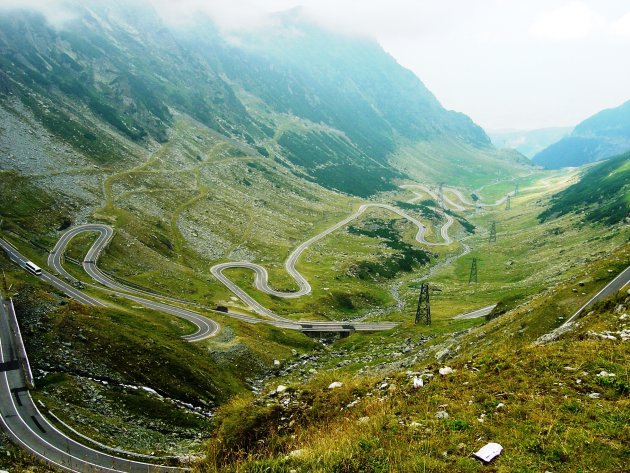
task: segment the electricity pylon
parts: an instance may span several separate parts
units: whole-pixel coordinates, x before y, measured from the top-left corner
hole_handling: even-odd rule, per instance
[[[497,237],[496,232],[496,222],[492,222],[490,230],[489,242],[496,242]]]
[[[421,284],[421,289],[416,313],[415,322],[417,324],[424,320],[426,325],[430,325],[431,323],[430,301],[429,292],[429,284],[425,283]]]
[[[470,273],[469,278],[469,283],[470,285],[473,281],[476,283],[478,282],[477,273],[477,258],[473,258],[472,261]]]
[[[508,194],[507,196],[505,210],[510,210],[511,208],[511,195]]]

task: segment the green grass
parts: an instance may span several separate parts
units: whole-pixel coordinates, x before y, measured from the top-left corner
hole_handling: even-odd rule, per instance
[[[583,213],[585,222],[598,222],[608,225],[619,223],[627,219],[630,214],[630,153],[626,153],[591,167],[585,171],[579,182],[553,197],[549,208],[544,210],[539,217],[542,222],[570,213]]]
[[[70,219],[72,208],[61,196],[55,196],[33,184],[29,179],[15,172],[9,171],[0,171],[0,200],[4,203],[0,208],[0,220],[2,220],[2,229],[18,233],[24,237],[40,242],[43,235],[52,230],[65,225]]]
[[[516,177],[528,175],[532,170],[529,165],[517,165],[518,159],[509,151],[488,149],[484,150],[446,139],[440,140],[402,143],[390,159],[395,166],[408,174],[409,178],[420,182],[431,183],[444,182],[448,185],[474,189],[494,181],[507,180]]]
[[[628,366],[630,354],[626,343],[597,340],[585,335],[589,330],[618,330],[624,325],[613,311],[620,303],[629,308],[630,298],[624,293],[599,306],[583,320],[578,330],[557,342],[542,346],[531,345],[538,335],[559,323],[555,309],[573,294],[570,282],[549,291],[530,304],[516,309],[458,339],[459,350],[447,364],[456,370],[451,376],[440,376],[431,358],[424,358],[410,369],[435,374],[421,390],[413,391],[410,377],[403,371],[394,369],[387,373],[387,385],[383,386],[383,375],[359,376],[333,368],[324,370],[309,382],[285,382],[289,387],[286,405],[271,398],[260,400],[240,397],[223,406],[218,413],[218,427],[207,447],[208,458],[197,465],[199,471],[347,471],[557,471],[622,471],[628,457]],[[504,446],[503,454],[488,467],[473,459],[470,454],[491,440]],[[630,262],[630,254],[626,247],[588,268],[592,274],[608,274],[605,268]],[[369,339],[353,337],[341,341],[349,349],[356,350]],[[596,375],[603,370],[614,373],[614,380],[604,380]],[[343,387],[332,391],[326,388],[330,381],[343,381]],[[445,420],[437,419],[434,413],[445,409],[450,416]],[[599,392],[599,399],[590,399],[590,392]],[[298,449],[302,454],[289,454]]]
[[[508,298],[519,298],[526,299],[567,277],[582,275],[582,263],[600,258],[620,245],[628,238],[628,229],[622,226],[584,225],[575,216],[567,216],[540,225],[537,219],[540,209],[545,208],[548,197],[540,190],[520,194],[512,199],[512,210],[506,211],[502,206],[486,208],[483,212],[470,215],[469,219],[480,230],[466,241],[473,249],[470,254],[457,260],[455,264],[437,272],[429,281],[444,290],[434,301],[435,313],[455,314],[462,310],[465,303],[468,307],[479,307]],[[473,256],[478,259],[478,283],[468,284],[470,270]],[[497,243],[488,242],[488,231],[492,222],[496,222],[497,232]],[[591,245],[592,241],[597,241],[597,245]]]

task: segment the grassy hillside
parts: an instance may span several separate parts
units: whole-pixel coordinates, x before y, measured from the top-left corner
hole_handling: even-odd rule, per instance
[[[544,221],[570,213],[582,214],[585,222],[598,222],[610,225],[626,220],[630,215],[630,153],[625,153],[588,169],[583,174],[580,181],[557,195],[553,197],[550,207],[540,214],[540,220]]]
[[[200,439],[210,434],[212,427],[210,415],[215,408],[237,394],[245,392],[272,372],[274,359],[290,359],[294,349],[298,353],[318,351],[318,343],[296,332],[239,323],[227,318],[218,318],[223,330],[217,338],[198,343],[189,343],[179,337],[195,330],[187,322],[115,299],[110,300],[115,307],[103,309],[87,307],[69,300],[28,275],[3,256],[0,263],[14,294],[15,305],[36,380],[35,398],[42,401],[56,415],[82,433],[106,444],[138,452],[178,455],[199,452]],[[265,340],[264,349],[259,340]]]
[[[406,344],[417,356],[417,361],[405,366],[390,362],[389,369],[377,374],[356,376],[339,369],[324,369],[309,382],[285,381],[289,388],[284,393],[255,399],[240,397],[221,408],[218,415],[219,426],[207,448],[209,457],[198,465],[198,471],[405,471],[587,471],[622,472],[628,456],[629,384],[626,368],[630,360],[627,342],[620,340],[619,331],[626,329],[630,297],[624,292],[601,304],[581,320],[579,327],[558,341],[541,347],[532,342],[562,321],[561,317],[578,308],[581,302],[572,290],[577,282],[566,281],[491,322],[456,335],[447,357],[439,354],[445,346],[443,337],[419,343],[412,337]],[[600,280],[599,285],[611,277],[608,269],[617,270],[630,263],[627,247],[583,269]],[[504,452],[488,467],[470,455],[488,442],[499,442]],[[412,389],[413,374],[421,375],[426,383],[422,389]],[[615,333],[615,340],[601,339],[597,333]],[[448,365],[454,372],[442,376],[437,369]],[[343,387],[330,389],[328,384],[340,380]],[[352,346],[352,340],[345,340],[345,347]]]
[[[307,249],[296,265],[313,287],[311,295],[287,300],[254,290],[252,271],[236,269],[225,273],[265,306],[290,319],[398,321],[401,326],[386,333],[360,334],[323,343],[296,332],[246,324],[211,312],[222,328],[218,337],[192,344],[180,339],[193,328],[182,321],[86,288],[112,305],[101,310],[75,304],[0,256],[0,268],[7,273],[37,379],[35,397],[71,426],[102,442],[144,452],[209,455],[198,467],[201,471],[478,471],[468,453],[488,440],[500,441],[507,449],[495,469],[509,471],[578,471],[589,455],[594,469],[615,471],[626,454],[627,353],[625,345],[598,346],[583,330],[604,330],[610,310],[604,305],[577,334],[556,344],[534,348],[530,341],[557,325],[627,262],[627,155],[587,172],[580,184],[568,188],[578,174],[534,170],[520,153],[492,149],[483,131],[463,115],[444,110],[423,84],[370,41],[335,36],[284,14],[274,34],[227,43],[208,22],[187,34],[165,28],[160,19],[135,8],[95,4],[66,29],[55,30],[40,17],[23,13],[0,18],[0,45],[7,54],[0,58],[0,234],[41,267],[64,229],[80,223],[99,222],[113,226],[116,232],[99,265],[116,278],[208,308],[225,305],[230,311],[253,312],[210,275],[209,267],[224,261],[251,261],[267,267],[273,288],[289,291],[297,287],[283,266],[293,248],[347,217],[367,201],[398,205],[425,224],[427,241],[441,242],[440,229],[445,220],[426,195],[416,204],[407,203],[416,194],[397,186],[406,182],[445,183],[489,204],[520,187],[507,210],[503,204],[453,213],[450,245],[423,247],[415,241],[417,227],[383,209],[372,209]],[[413,323],[420,280],[430,282],[434,323],[430,327]],[[483,320],[452,319],[457,314],[498,302],[505,315],[483,326]],[[84,234],[69,244],[68,255],[81,260],[96,236]],[[426,373],[427,388],[411,392],[408,371]],[[299,41],[286,42],[286,26],[303,30]],[[478,283],[468,284],[472,257],[478,261]],[[447,361],[458,371],[442,378],[435,370]],[[286,395],[264,395],[281,382],[289,386]],[[597,369],[616,373],[615,379],[598,382]],[[497,242],[487,239],[491,223],[497,224]],[[69,264],[68,271],[87,282],[80,268]],[[336,379],[345,383],[339,390],[326,389]],[[25,459],[17,457],[8,468],[21,468]],[[449,411],[449,418],[435,419],[436,411]],[[601,387],[599,401],[586,396]],[[216,422],[208,415],[219,407]]]

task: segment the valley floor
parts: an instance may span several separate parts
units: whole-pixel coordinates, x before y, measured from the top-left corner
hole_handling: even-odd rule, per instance
[[[287,282],[279,292],[258,283],[256,291],[246,270],[224,266],[234,287],[203,283],[203,267],[185,267],[191,256],[187,238],[181,240],[172,260],[160,260],[160,270],[138,273],[133,265],[151,259],[151,252],[134,253],[134,238],[122,230],[104,253],[102,265],[126,284],[168,294],[192,303],[222,327],[215,339],[206,339],[183,351],[178,337],[191,331],[191,325],[109,294],[88,286],[87,292],[108,301],[109,309],[87,311],[76,305],[66,306],[44,286],[37,285],[9,264],[3,264],[11,280],[24,290],[17,303],[30,316],[26,329],[29,352],[33,348],[39,388],[35,395],[67,422],[97,440],[148,453],[209,454],[200,470],[287,471],[295,468],[313,471],[446,471],[450,468],[475,471],[478,465],[462,451],[507,429],[503,422],[488,430],[484,416],[494,419],[486,397],[503,404],[509,400],[521,414],[549,401],[545,396],[525,402],[526,379],[505,386],[488,381],[503,356],[510,367],[518,364],[512,353],[521,352],[529,359],[539,352],[554,356],[553,348],[531,346],[532,336],[554,328],[563,318],[540,307],[540,300],[549,300],[563,314],[589,297],[609,274],[595,275],[629,260],[623,244],[628,239],[628,226],[583,225],[575,214],[540,223],[537,218],[550,196],[576,179],[574,174],[536,173],[513,182],[499,182],[472,193],[482,200],[476,204],[455,188],[408,187],[382,196],[384,204],[356,207],[332,223],[329,217],[311,230],[317,235],[299,246],[287,259],[288,274],[299,283],[297,293],[279,265],[269,262],[269,280]],[[342,320],[394,321],[400,326],[382,334],[358,334],[324,345],[286,328],[247,324],[270,315],[284,323],[294,325],[299,318]],[[433,324],[429,326],[413,324],[419,282],[430,283]],[[455,315],[499,303],[491,315],[509,314],[487,325],[479,318],[459,318]],[[66,254],[81,260],[94,240],[88,234],[71,239]],[[399,254],[414,254],[410,269],[397,269],[387,277],[385,262]],[[287,394],[252,399],[247,392],[252,386],[268,390],[279,383],[288,384]],[[43,330],[48,332],[47,341],[68,346],[54,360],[46,360],[47,348],[38,340]],[[517,323],[515,342],[500,341],[490,327]],[[5,235],[37,262],[41,257],[37,249],[28,248],[11,225]],[[142,363],[165,362],[164,346],[170,351],[166,373],[144,371]],[[429,382],[425,390],[409,392],[409,373],[420,374]],[[134,222],[108,198],[104,209],[117,221]],[[542,449],[521,450],[507,442],[538,469]],[[241,321],[202,310],[202,306],[223,305]],[[129,393],[128,385],[157,387],[159,395]],[[436,369],[450,358],[457,375],[440,377]],[[188,293],[169,283],[185,275],[192,284]],[[474,386],[468,407],[462,404],[468,390],[452,394],[454,387]],[[529,442],[540,421],[516,434]],[[522,373],[538,377],[536,361],[522,366]],[[608,366],[618,366],[627,359],[623,346]],[[217,420],[200,417],[198,411],[212,410],[219,405]],[[109,368],[89,345],[105,347]],[[562,299],[559,295],[570,281],[579,286]],[[136,347],[133,361],[119,359],[129,347]],[[79,270],[68,266],[68,277],[86,280]],[[329,392],[325,386],[341,378],[344,387]],[[148,428],[143,427],[146,405],[153,405]],[[477,261],[476,281],[469,281],[472,258]],[[418,243],[431,250],[425,254],[411,253]],[[215,437],[207,451],[200,441],[207,435]],[[95,315],[102,326],[96,331],[89,328]],[[436,412],[448,412],[449,418],[435,420]],[[393,447],[416,443],[420,446],[407,450]],[[538,389],[547,383],[565,383],[550,376]],[[614,471],[615,464],[602,464],[603,471]],[[357,277],[366,268],[376,268],[376,272]],[[148,343],[139,341],[159,327]],[[181,408],[192,402],[198,413]],[[578,354],[562,345],[566,357]],[[512,466],[522,460],[505,455]],[[225,289],[231,289],[242,301],[234,300]],[[96,420],[103,428],[87,428]],[[95,363],[87,370],[84,364],[92,358]],[[496,228],[496,238],[490,238],[490,227]],[[624,398],[625,388],[611,402]],[[126,400],[119,403],[121,386]],[[583,424],[583,435],[592,427]]]

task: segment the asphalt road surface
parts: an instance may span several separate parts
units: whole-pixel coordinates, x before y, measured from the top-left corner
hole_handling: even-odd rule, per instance
[[[492,312],[492,310],[497,306],[494,304],[471,312],[458,315],[453,318],[459,320],[466,319],[472,319],[484,317]]]
[[[70,297],[84,304],[94,306],[104,306],[105,304],[97,299],[84,293],[57,277],[42,269],[42,276],[34,276],[52,285],[63,292]],[[2,248],[12,261],[13,261],[23,268],[25,263],[28,259],[21,255],[17,249],[8,242],[0,238],[0,248]]]
[[[43,416],[33,401],[26,387],[23,374],[18,363],[14,340],[8,320],[8,311],[13,309],[11,305],[0,297],[0,422],[4,430],[14,442],[35,456],[48,462],[61,469],[76,472],[173,472],[171,473],[186,471],[180,468],[163,466],[121,458],[94,450],[71,439],[61,432]]]
[[[629,284],[630,284],[630,266],[629,266],[602,289],[568,319],[563,325],[567,325],[572,323],[575,320],[588,308],[601,299],[611,296],[615,294]]]

